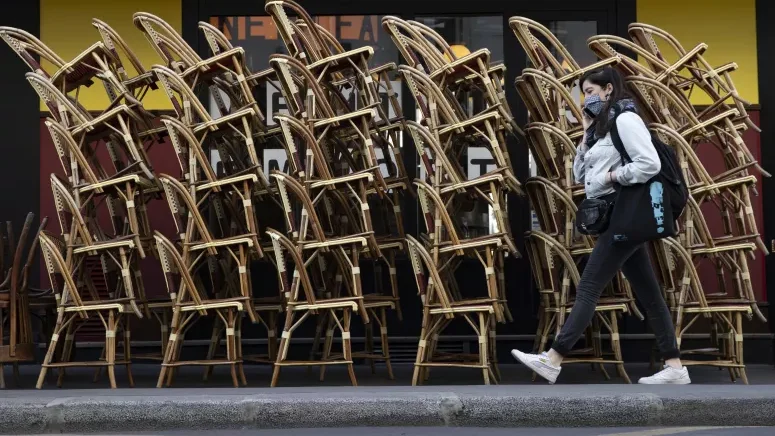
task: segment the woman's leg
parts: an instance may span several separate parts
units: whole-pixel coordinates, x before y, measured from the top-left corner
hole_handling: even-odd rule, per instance
[[[645,244],[642,244],[622,266],[622,271],[630,283],[637,299],[646,311],[646,315],[657,340],[658,347],[663,357],[671,367],[681,368],[680,357],[674,326],[670,312],[663,297]]]
[[[628,258],[638,249],[637,245],[612,244],[611,236],[607,233],[599,237],[586,265],[576,290],[576,300],[571,312],[553,343],[552,348],[547,355],[522,353],[518,350],[512,350],[512,356],[553,384],[559,374],[563,357],[570,351],[581,336],[594,317],[597,304],[603,289],[612,279]]]
[[[640,246],[625,244],[612,244],[611,235],[605,232],[597,241],[584,269],[579,283],[576,290],[576,298],[573,308],[561,330],[554,340],[549,356],[553,365],[558,366],[562,362],[562,357],[568,354],[587,328],[594,317],[596,307],[603,289],[608,285],[625,263]]]

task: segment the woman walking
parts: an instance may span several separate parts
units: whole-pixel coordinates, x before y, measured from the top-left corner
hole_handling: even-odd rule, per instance
[[[649,322],[655,334],[660,352],[665,360],[664,369],[653,376],[639,379],[640,384],[690,384],[688,370],[681,363],[674,326],[651,263],[646,244],[614,242],[611,232],[604,232],[599,236],[576,289],[576,301],[566,321],[555,338],[551,350],[537,355],[511,350],[514,357],[553,384],[559,375],[563,359],[571,350],[592,320],[602,291],[621,269],[631,285],[638,300],[646,311]],[[616,70],[607,67],[586,73],[581,79],[582,91],[585,97],[583,126],[586,133],[578,146],[573,168],[576,183],[584,183],[587,198],[614,201],[616,197],[615,185],[627,186],[646,182],[659,173],[661,168],[660,160],[646,125],[635,111],[634,101],[627,96],[622,78]],[[612,140],[610,131],[614,122],[623,146],[630,158],[629,163],[622,165],[622,159]]]

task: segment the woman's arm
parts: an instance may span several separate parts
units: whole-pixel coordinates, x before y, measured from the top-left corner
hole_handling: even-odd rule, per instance
[[[585,173],[584,158],[588,148],[583,137],[581,141],[577,147],[573,165],[573,170],[574,178],[576,183],[583,183],[584,181]]]
[[[625,186],[646,182],[661,171],[661,162],[652,142],[650,133],[642,119],[636,113],[626,112],[616,117],[617,129],[623,145],[631,161],[611,173],[611,180]]]

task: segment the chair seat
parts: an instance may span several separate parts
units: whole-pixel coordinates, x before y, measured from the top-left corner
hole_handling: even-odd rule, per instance
[[[75,127],[72,131],[73,135],[83,134],[87,132],[90,135],[95,135],[107,132],[111,134],[116,132],[107,125],[111,122],[114,122],[118,115],[124,114],[134,119],[138,117],[135,114],[131,113],[131,109],[125,105],[119,105],[101,114],[97,117],[92,119],[88,122]],[[121,126],[117,123],[114,128],[121,130]]]
[[[349,297],[345,298],[318,300],[314,304],[305,301],[303,302],[288,302],[287,309],[291,311],[303,311],[323,309],[328,309],[349,308],[353,310],[358,310],[358,305],[356,301],[361,299],[361,297]]]
[[[102,72],[102,68],[95,60],[93,56],[106,57],[111,62],[116,62],[105,46],[103,42],[97,42],[78,55],[71,61],[64,65],[52,75],[51,81],[58,89],[62,90],[65,83],[64,92],[67,93],[83,85],[90,86],[93,84],[92,78]]]
[[[256,235],[243,235],[235,237],[222,239],[217,239],[210,242],[198,242],[189,246],[192,251],[197,251],[215,247],[223,247],[228,246],[245,244],[250,247],[254,246],[252,237]]]
[[[149,71],[131,78],[123,82],[122,82],[130,91],[143,86],[148,86],[152,89],[158,89],[156,76],[153,71]]]
[[[238,297],[234,298],[209,300],[201,300],[200,305],[193,302],[188,302],[175,305],[175,309],[179,309],[183,312],[197,311],[210,309],[233,308],[242,311],[245,303],[248,298],[246,297]]]
[[[77,254],[93,252],[105,250],[124,248],[131,249],[135,248],[134,238],[138,235],[132,235],[127,235],[108,240],[100,241],[96,241],[90,245],[74,245],[73,253]]]
[[[357,65],[357,60],[365,55],[367,61],[374,55],[374,49],[370,46],[365,46],[351,50],[324,58],[308,66],[308,68],[313,74],[318,75],[325,69],[329,74],[351,68],[352,67],[348,60],[353,60]],[[364,71],[364,73],[368,73],[371,71]]]
[[[223,124],[226,124],[232,121],[245,117],[255,117],[256,113],[254,109],[250,107],[248,107],[231,114],[229,114],[205,123],[201,123],[194,127],[194,133],[198,133],[205,129],[216,130]]]
[[[432,308],[428,311],[432,314],[451,314],[460,313],[481,312],[494,313],[495,311],[494,304],[480,304],[478,305],[474,304],[472,305],[454,305],[450,307],[438,307]]]
[[[181,74],[182,78],[187,79],[191,76],[195,76],[204,72],[217,72],[213,67],[219,64],[225,66],[226,68],[235,67],[232,60],[234,56],[238,56],[244,59],[245,52],[243,48],[239,47],[235,47],[227,51],[203,60],[188,68]]]
[[[431,74],[430,77],[435,80],[441,77],[454,80],[458,78],[468,76],[472,73],[470,69],[479,70],[479,60],[489,69],[490,57],[490,52],[486,49],[480,49],[456,60],[449,63]]]

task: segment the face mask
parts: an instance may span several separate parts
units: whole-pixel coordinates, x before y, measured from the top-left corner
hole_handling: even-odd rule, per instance
[[[606,101],[601,100],[600,95],[594,94],[585,98],[584,103],[584,111],[592,118],[596,118],[603,109],[606,103]]]

